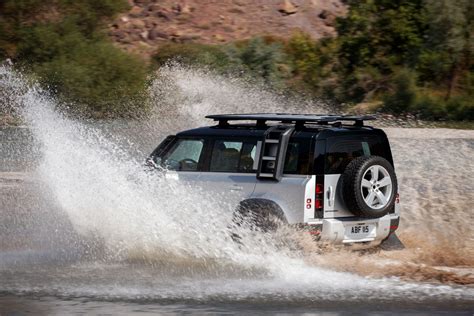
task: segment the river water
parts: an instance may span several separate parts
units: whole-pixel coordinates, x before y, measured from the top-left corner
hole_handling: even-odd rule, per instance
[[[18,73],[4,67],[0,71],[0,87],[9,91],[5,99],[22,115],[26,126],[0,129],[0,314],[65,314],[206,313],[285,314],[289,313],[332,314],[390,314],[411,313],[472,315],[474,308],[474,233],[471,227],[474,217],[472,208],[473,182],[474,132],[462,130],[387,127],[399,180],[403,215],[398,235],[406,248],[379,248],[366,251],[355,251],[318,245],[307,236],[286,227],[271,234],[257,233],[245,226],[237,227],[242,242],[236,244],[229,235],[232,205],[225,199],[147,172],[142,167],[143,159],[166,134],[206,123],[204,114],[222,112],[288,111],[314,112],[327,111],[324,105],[290,100],[296,109],[289,107],[288,100],[229,78],[220,78],[207,72],[178,68],[163,69],[150,88],[152,115],[141,120],[102,123],[69,119],[56,110],[57,102],[33,84],[26,83]]]

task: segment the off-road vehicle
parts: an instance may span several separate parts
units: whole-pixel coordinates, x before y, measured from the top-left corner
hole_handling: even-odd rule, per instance
[[[380,129],[364,125],[364,121],[376,119],[372,116],[362,116],[291,114],[276,113],[272,114],[245,114],[211,115],[205,117],[217,121],[216,125],[187,130],[166,138],[153,152],[148,159],[148,163],[165,169],[166,173],[182,180],[191,182],[225,196],[236,197],[236,210],[253,213],[259,219],[259,225],[268,225],[267,217],[277,218],[283,222],[305,227],[309,232],[323,240],[338,243],[369,242],[374,245],[388,238],[398,227],[400,217],[398,188],[390,146],[386,134]]]

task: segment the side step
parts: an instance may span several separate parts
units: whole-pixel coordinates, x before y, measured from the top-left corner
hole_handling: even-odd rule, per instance
[[[279,181],[283,175],[283,171],[289,140],[295,129],[295,125],[291,126],[280,125],[278,126],[272,126],[265,132],[259,157],[257,172],[257,179],[264,179]]]

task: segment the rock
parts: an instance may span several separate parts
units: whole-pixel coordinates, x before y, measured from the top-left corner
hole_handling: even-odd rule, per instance
[[[326,10],[322,10],[318,17],[324,20],[324,24],[329,26],[334,25],[336,18],[336,16],[331,12]]]
[[[126,16],[122,16],[120,19],[121,22],[125,23],[129,22],[130,19]]]
[[[213,36],[215,40],[216,40],[220,42],[224,42],[225,40],[224,36],[223,36],[220,34],[214,34]]]
[[[139,6],[143,6],[147,4],[149,1],[147,0],[134,0],[135,4]]]
[[[156,40],[161,38],[162,39],[167,39],[169,38],[168,34],[159,31],[158,28],[154,27],[148,34],[148,38],[151,40]]]
[[[198,34],[187,34],[180,36],[181,43],[182,42],[188,42],[197,40],[202,37]]]
[[[152,3],[154,4],[150,4],[147,8],[147,11],[150,12],[156,12],[160,10],[161,9],[162,9],[161,5],[160,5],[156,3]]]
[[[298,9],[297,8],[290,0],[284,0],[279,6],[278,11],[285,15],[289,15],[294,14],[296,13]]]
[[[179,30],[172,30],[171,35],[173,37],[181,37],[183,34],[183,32]]]
[[[114,36],[115,36],[120,40],[125,39],[127,37],[127,33],[125,31],[121,30],[117,30],[114,32]]]
[[[171,20],[169,12],[166,11],[168,10],[162,9],[160,10],[155,14],[157,17],[164,18],[164,19],[169,21]]]
[[[179,14],[184,14],[191,13],[192,11],[191,7],[189,5],[186,0],[181,0],[173,6],[173,10],[174,10]]]
[[[134,18],[141,17],[143,12],[143,8],[142,8],[138,6],[133,6],[131,10],[129,12],[129,16],[132,17],[136,17]]]
[[[128,35],[128,33],[127,35],[126,33],[124,37],[119,39],[120,42],[123,43],[127,44],[132,42],[132,40]]]
[[[149,32],[146,30],[144,30],[144,31],[140,33],[140,36],[143,40],[147,40],[149,37]]]
[[[130,40],[133,41],[139,41],[141,37],[140,38],[140,33],[131,33],[129,36]]]
[[[143,22],[145,22],[145,26],[147,29],[151,29],[158,24],[157,23],[157,22],[151,19],[147,19]]]
[[[139,19],[135,19],[131,21],[131,26],[132,24],[133,28],[138,29],[144,29],[146,25],[144,21]]]
[[[318,16],[318,17],[322,19],[326,19],[328,17],[329,13],[327,10],[322,10]]]

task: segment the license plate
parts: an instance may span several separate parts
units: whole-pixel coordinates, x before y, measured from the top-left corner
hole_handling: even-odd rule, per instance
[[[365,224],[359,225],[350,225],[345,227],[345,239],[357,240],[360,239],[372,238],[376,236],[376,226],[373,224]]]

